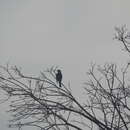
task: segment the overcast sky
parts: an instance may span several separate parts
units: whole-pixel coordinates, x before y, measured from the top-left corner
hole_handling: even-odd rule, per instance
[[[113,40],[114,34],[114,27],[126,24],[130,30],[130,0],[0,0],[0,64],[4,64],[9,63],[13,65],[17,65],[22,67],[25,73],[36,74],[43,69],[50,67],[53,65],[58,66],[62,69],[64,79],[64,82],[71,82],[72,87],[76,87],[76,90],[79,90],[86,78],[86,73],[88,69],[88,65],[92,62],[96,62],[98,64],[102,64],[106,62],[113,62],[119,64],[121,64],[128,60],[126,53],[122,52],[120,44]],[[3,122],[2,117],[6,120],[6,116],[1,111],[0,122],[0,129],[7,130],[1,122]]]

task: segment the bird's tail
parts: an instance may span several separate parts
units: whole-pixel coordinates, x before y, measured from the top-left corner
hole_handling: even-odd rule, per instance
[[[59,87],[61,87],[61,82],[59,82]]]

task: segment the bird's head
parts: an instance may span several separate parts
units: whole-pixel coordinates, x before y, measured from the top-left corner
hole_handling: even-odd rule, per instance
[[[56,71],[59,73],[61,73],[61,70],[59,69]]]

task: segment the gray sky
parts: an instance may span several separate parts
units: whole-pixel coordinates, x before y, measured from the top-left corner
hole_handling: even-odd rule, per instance
[[[70,81],[72,88],[76,86],[76,90],[75,95],[79,92],[82,85],[86,78],[85,72],[88,70],[88,66],[90,62],[95,62],[98,64],[102,64],[106,62],[114,62],[118,64],[121,64],[128,60],[126,53],[121,52],[121,46],[117,42],[113,40],[114,34],[114,27],[126,24],[130,30],[130,7],[129,9],[130,1],[128,0],[0,0],[0,59],[1,57],[0,64],[5,64],[8,62],[13,65],[17,65],[22,67],[24,72],[34,74],[38,74],[40,70],[45,69],[54,65],[58,65],[62,69],[64,76],[64,82],[66,83]],[[3,121],[3,116],[6,121],[6,116],[1,111],[0,122],[4,122]],[[7,130],[4,126],[0,123],[0,129]]]

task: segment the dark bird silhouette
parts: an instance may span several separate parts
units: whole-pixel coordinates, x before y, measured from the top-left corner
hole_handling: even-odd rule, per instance
[[[61,70],[58,69],[56,75],[56,80],[59,85],[59,87],[61,87],[62,75]]]

